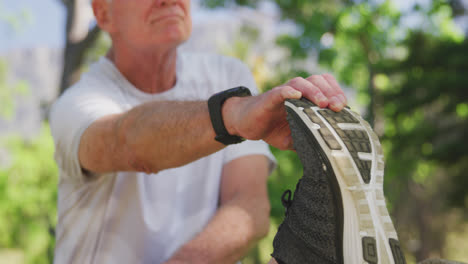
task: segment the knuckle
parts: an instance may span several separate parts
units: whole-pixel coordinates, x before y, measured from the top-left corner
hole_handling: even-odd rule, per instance
[[[294,83],[303,82],[304,80],[304,78],[300,77],[296,77],[292,79],[291,82]]]
[[[281,86],[279,91],[281,92],[285,92],[290,90],[294,88],[293,87],[289,85],[283,85],[285,86]]]
[[[321,75],[325,78],[334,79],[334,76],[332,74],[328,73],[325,73]]]
[[[323,78],[322,76],[318,75],[312,75],[308,77],[307,80],[312,81],[310,82],[315,82]]]
[[[314,87],[316,88],[312,89],[312,94],[316,95],[317,94],[323,94],[322,90],[320,88]]]
[[[312,95],[315,97],[319,96],[322,95],[320,96],[325,96],[323,92],[319,89],[316,89],[312,91]]]
[[[304,82],[304,78],[300,77],[296,77],[292,79],[287,83],[293,85],[295,85],[293,86],[298,85]]]
[[[272,93],[276,93],[282,91],[280,90],[284,89],[285,86],[279,86],[275,87],[272,89],[271,90]]]
[[[287,85],[282,85],[284,86],[279,86],[272,89],[270,95],[269,93],[269,98],[274,99],[272,98],[277,98],[278,96],[282,97],[291,89],[292,89],[291,87]]]

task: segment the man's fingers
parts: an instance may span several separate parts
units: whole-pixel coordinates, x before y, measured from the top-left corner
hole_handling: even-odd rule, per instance
[[[294,88],[289,86],[285,86],[281,91],[281,96],[282,94],[283,101],[287,99],[299,99],[302,97],[302,93]]]
[[[342,100],[338,97],[337,96],[333,96],[330,100],[329,108],[334,111],[337,112],[341,111],[345,106],[345,105]]]
[[[333,75],[327,73],[322,75],[324,78],[330,85],[338,95],[337,96],[343,101],[346,106],[347,104],[347,100],[345,96],[343,91],[340,86],[336,80]]]
[[[299,77],[298,77],[289,81],[287,84],[292,87],[300,91],[303,95],[305,97],[310,100],[314,103],[321,107],[325,107],[329,105],[329,101],[327,98],[319,88],[311,82],[303,78]]]
[[[346,104],[346,100],[344,97],[342,92],[337,83],[332,85],[324,76],[320,75],[314,75],[307,78],[308,82],[309,81],[319,88],[328,99],[329,101],[329,108],[335,111],[340,111]]]
[[[327,98],[331,98],[332,95],[334,95],[334,90],[330,85],[325,79],[325,78],[320,75],[313,75],[309,77],[308,76],[307,80],[319,88],[322,92]]]
[[[266,107],[267,110],[272,110],[276,109],[279,105],[283,105],[285,100],[288,99],[300,99],[302,96],[302,92],[290,86],[286,85],[283,86],[280,86],[275,88],[268,92],[268,99]]]

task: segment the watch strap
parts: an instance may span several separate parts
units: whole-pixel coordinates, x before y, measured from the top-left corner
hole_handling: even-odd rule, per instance
[[[209,112],[212,125],[214,130],[216,134],[215,140],[222,143],[226,145],[241,143],[244,139],[239,136],[229,134],[224,124],[224,121],[222,115],[222,107],[224,103],[228,98],[235,97],[239,97],[252,96],[250,91],[247,87],[240,86],[223,91],[213,95],[209,98],[208,103]]]

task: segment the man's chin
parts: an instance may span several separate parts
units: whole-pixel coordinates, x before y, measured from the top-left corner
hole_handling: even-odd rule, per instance
[[[154,45],[159,45],[172,46],[176,47],[186,42],[189,38],[189,36],[175,36],[167,35],[166,38],[161,41],[159,41]]]

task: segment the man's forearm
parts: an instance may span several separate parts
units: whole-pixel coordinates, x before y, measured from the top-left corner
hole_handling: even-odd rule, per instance
[[[245,197],[237,197],[223,205],[203,231],[177,251],[175,255],[165,264],[181,264],[186,263],[199,264],[232,264],[241,259],[258,240],[267,234],[269,226],[269,213],[270,207],[269,202],[261,199],[251,200],[256,198]]]
[[[181,166],[222,149],[225,146],[214,140],[215,134],[212,127],[206,102],[166,102],[152,102],[137,107],[122,115],[117,124],[118,141],[124,146],[121,150],[133,169],[140,171],[155,172],[169,168]]]

